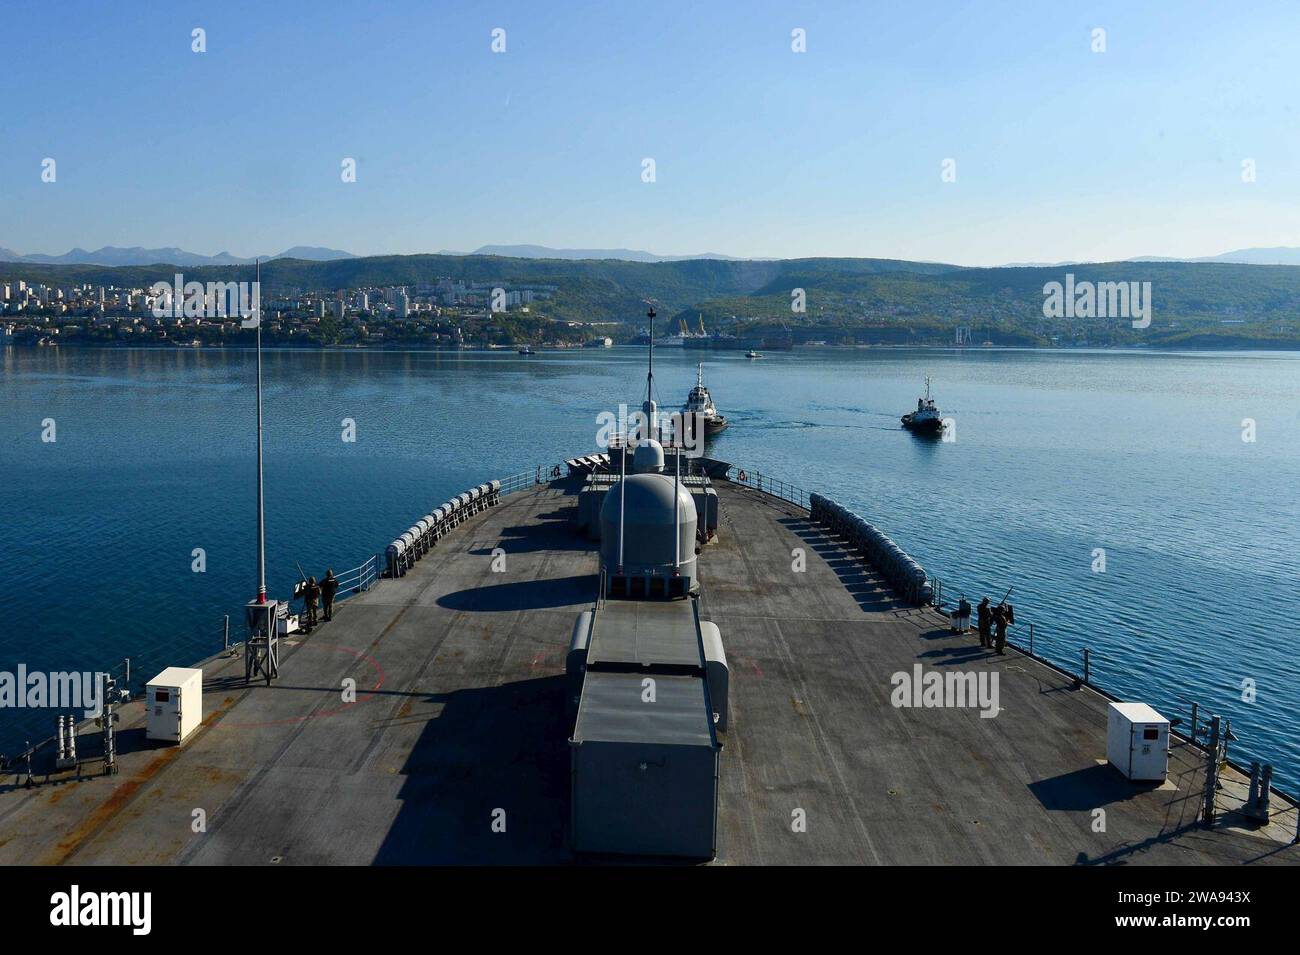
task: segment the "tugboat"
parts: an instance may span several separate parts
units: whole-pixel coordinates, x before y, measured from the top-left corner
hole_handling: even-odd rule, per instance
[[[534,355],[537,353],[530,346],[526,345],[525,346],[518,348],[517,351],[519,355]]]
[[[709,391],[703,382],[703,363],[699,363],[697,371],[697,382],[690,392],[687,401],[683,407],[683,417],[690,415],[697,416],[691,419],[702,423],[704,437],[707,438],[724,430],[728,424],[727,419],[717,411]]]
[[[924,398],[918,398],[917,411],[902,415],[901,422],[903,427],[918,434],[927,435],[941,435],[944,427],[940,412],[931,396],[930,391],[931,378],[927,376],[925,380],[926,390]]]
[[[751,359],[759,359],[764,358],[762,354],[752,349],[747,352],[745,357]]]

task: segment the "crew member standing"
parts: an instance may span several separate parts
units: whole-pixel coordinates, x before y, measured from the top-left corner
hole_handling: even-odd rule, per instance
[[[955,613],[954,630],[958,633],[964,633],[969,630],[972,607],[963,595],[960,599]]]
[[[304,596],[307,630],[315,627],[317,623],[317,612],[321,589],[317,582],[316,578],[313,576],[308,578]]]
[[[977,623],[981,646],[987,648],[992,647],[991,634],[992,618],[989,599],[986,595],[979,604],[977,609],[978,615]]]
[[[993,619],[996,630],[996,637],[995,646],[997,654],[1005,654],[1006,632],[1009,621],[1009,608],[999,604],[993,611]]]
[[[320,584],[320,589],[324,612],[324,620],[328,622],[332,619],[332,612],[333,604],[338,588],[338,581],[330,567]]]

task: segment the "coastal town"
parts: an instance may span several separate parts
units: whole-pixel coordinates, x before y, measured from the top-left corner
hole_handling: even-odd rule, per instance
[[[530,343],[547,347],[609,347],[618,323],[563,321],[546,316],[545,305],[556,293],[556,286],[461,281],[448,278],[422,285],[336,289],[332,292],[293,290],[265,294],[261,302],[264,342],[282,346],[504,348]],[[164,281],[145,288],[87,284],[59,286],[17,279],[0,284],[0,344],[47,346],[67,345],[194,346],[250,345],[254,334],[240,319],[249,312],[248,292],[239,298],[239,283],[195,283],[191,293],[179,274],[174,288]]]

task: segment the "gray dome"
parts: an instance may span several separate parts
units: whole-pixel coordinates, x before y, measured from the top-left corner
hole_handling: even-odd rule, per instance
[[[619,559],[620,502],[625,497],[624,525],[627,539],[622,558],[627,568],[672,568],[675,559],[691,567],[688,576],[693,576],[697,522],[697,513],[693,498],[684,485],[676,484],[678,528],[674,529],[674,478],[663,474],[643,473],[628,476],[605,494],[600,516],[602,562],[609,567],[617,567]]]
[[[601,511],[602,521],[608,520],[617,525],[619,520],[620,502],[625,499],[624,522],[628,525],[672,525],[674,518],[673,492],[675,482],[671,476],[662,474],[633,474],[612,486],[605,496]],[[694,522],[697,516],[694,501],[684,484],[677,484],[678,519]],[[620,485],[626,485],[625,494]]]
[[[636,445],[633,455],[632,465],[633,471],[637,473],[662,472],[664,468],[664,451],[660,442],[652,439]]]

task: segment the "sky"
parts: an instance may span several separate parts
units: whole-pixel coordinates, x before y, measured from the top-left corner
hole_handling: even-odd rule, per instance
[[[57,254],[76,246],[177,246],[196,253],[273,254],[295,245],[329,246],[364,255],[418,253],[515,243],[761,257],[870,256],[981,265],[1214,254],[1243,247],[1300,245],[1300,3],[1126,2],[630,2],[181,2],[158,0],[108,3],[6,0],[0,10],[0,111],[0,248]],[[356,182],[343,182],[343,161],[356,160]],[[206,52],[193,52],[195,28],[205,30]],[[41,181],[45,159],[54,159],[55,182]],[[804,30],[806,52],[793,51],[793,30]],[[497,29],[504,30],[504,53],[491,49]],[[1105,52],[1094,52],[1096,29],[1104,30]],[[654,160],[654,181],[644,181],[645,159]]]

